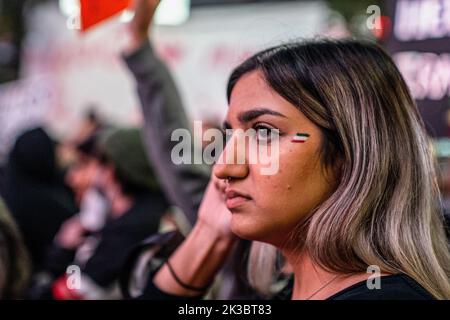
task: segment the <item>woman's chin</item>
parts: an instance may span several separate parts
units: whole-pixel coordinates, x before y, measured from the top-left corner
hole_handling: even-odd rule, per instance
[[[270,244],[277,247],[282,247],[286,243],[287,237],[291,230],[286,230],[282,227],[278,228],[274,227],[275,226],[274,221],[263,221],[253,218],[247,216],[243,216],[233,215],[231,221],[230,228],[233,233],[240,238],[248,240],[262,242]]]
[[[250,221],[247,219],[242,217],[238,217],[233,215],[231,221],[230,227],[232,232],[237,236],[243,239],[255,241],[260,241],[265,242],[265,236],[266,232],[264,232],[264,228],[262,228],[259,224],[254,221]]]

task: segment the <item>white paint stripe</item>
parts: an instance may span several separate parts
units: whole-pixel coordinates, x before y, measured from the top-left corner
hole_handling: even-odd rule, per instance
[[[296,136],[294,137],[293,137],[292,141],[301,141],[303,142],[307,140],[308,138],[309,137]]]

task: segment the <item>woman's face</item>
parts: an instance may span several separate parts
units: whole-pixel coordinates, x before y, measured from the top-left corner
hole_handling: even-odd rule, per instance
[[[335,188],[336,179],[333,173],[322,166],[320,155],[322,136],[320,129],[291,104],[284,99],[266,84],[260,72],[254,71],[243,76],[237,83],[232,92],[225,127],[246,130],[252,128],[258,132],[264,132],[260,129],[279,129],[279,162],[278,171],[272,175],[262,175],[261,163],[227,164],[217,164],[214,169],[214,174],[220,179],[229,179],[226,190],[226,205],[232,213],[231,228],[234,233],[243,238],[271,243],[277,246],[285,246],[290,233],[301,219],[328,197]],[[305,143],[294,143],[291,138],[297,133],[306,133],[310,135]],[[233,133],[221,156],[223,158],[227,152],[237,152],[238,148],[231,150],[230,146],[236,138]],[[246,161],[251,150],[246,146]]]

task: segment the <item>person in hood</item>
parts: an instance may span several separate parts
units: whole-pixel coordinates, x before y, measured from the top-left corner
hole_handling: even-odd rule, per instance
[[[51,246],[53,239],[63,222],[78,211],[72,194],[63,182],[63,175],[57,164],[55,153],[56,144],[42,128],[36,128],[25,132],[18,137],[10,153],[5,172],[5,202],[23,235],[26,246],[30,254],[33,267],[33,272],[37,272],[41,269],[47,248]]]
[[[122,270],[129,254],[140,242],[158,232],[162,216],[168,212],[169,206],[157,180],[147,157],[141,137],[141,130],[137,128],[120,128],[103,132],[98,140],[98,147],[99,163],[95,180],[96,187],[106,198],[109,204],[107,219],[102,229],[86,237],[86,229],[83,225],[80,215],[75,216],[64,223],[55,239],[55,244],[67,252],[72,251],[73,261],[67,261],[67,266],[75,266],[75,270],[80,270],[79,288],[71,288],[66,284],[73,278],[73,274],[63,273],[52,283],[51,294],[54,299],[86,299],[90,300],[105,299],[117,299],[122,298],[119,288],[118,282]]]

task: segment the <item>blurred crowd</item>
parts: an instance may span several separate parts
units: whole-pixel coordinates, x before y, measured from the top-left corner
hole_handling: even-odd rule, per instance
[[[145,239],[161,230],[173,229],[177,227],[172,218],[169,204],[158,183],[143,146],[139,128],[114,128],[106,125],[92,112],[87,115],[77,138],[70,141],[59,142],[52,139],[43,128],[35,128],[22,133],[17,139],[11,151],[6,166],[2,169],[1,194],[6,205],[1,206],[1,233],[6,243],[14,245],[2,247],[1,261],[12,273],[5,273],[2,298],[48,298],[65,294],[57,290],[59,281],[65,284],[67,266],[76,265],[82,270],[82,279],[92,283],[93,290],[89,290],[92,299],[119,297],[114,284],[131,249]],[[18,228],[6,213],[7,206]]]

